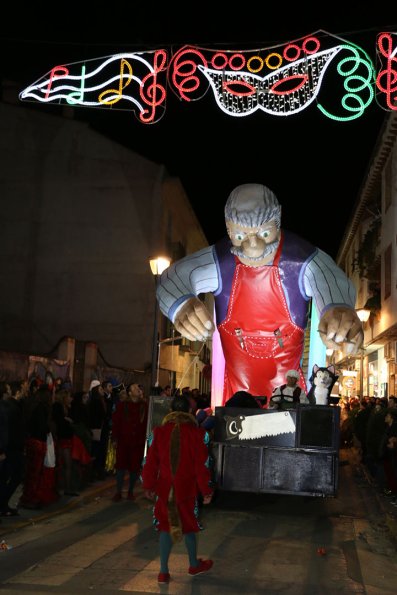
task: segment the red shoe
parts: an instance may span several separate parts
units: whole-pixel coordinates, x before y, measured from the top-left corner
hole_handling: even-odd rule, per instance
[[[112,498],[112,501],[115,502],[119,502],[122,498],[122,496],[120,492],[116,492]]]
[[[196,567],[189,566],[188,573],[190,575],[197,575],[208,571],[212,568],[213,564],[213,561],[209,559],[205,560],[199,559],[199,565]]]
[[[170,581],[170,574],[168,573],[164,573],[160,572],[158,576],[158,583],[163,584],[169,583]]]

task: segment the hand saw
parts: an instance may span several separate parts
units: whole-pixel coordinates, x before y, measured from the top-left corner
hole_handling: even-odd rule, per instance
[[[295,433],[295,423],[289,411],[284,411],[265,414],[246,416],[242,415],[234,416],[223,416],[226,423],[226,440],[237,438],[240,440],[249,440],[269,436],[276,436],[282,434]]]

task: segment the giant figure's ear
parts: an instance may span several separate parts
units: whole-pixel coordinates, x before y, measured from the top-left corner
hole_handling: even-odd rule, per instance
[[[335,366],[333,365],[329,365],[327,369],[334,375],[335,375]]]
[[[316,364],[314,364],[313,369],[313,374],[316,374],[319,369],[319,366]]]

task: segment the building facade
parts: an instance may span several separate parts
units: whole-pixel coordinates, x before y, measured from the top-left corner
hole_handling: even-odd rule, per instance
[[[341,352],[335,352],[331,358],[338,366],[340,374],[339,389],[343,397],[362,396],[386,397],[396,394],[397,326],[397,113],[391,112],[386,116],[353,212],[338,253],[337,262],[354,282],[357,292],[356,310],[363,309],[367,310],[368,320],[364,322],[364,347],[361,353],[354,357],[343,358]]]
[[[0,156],[2,164],[0,187],[0,207],[2,212],[0,322],[0,349],[4,353],[16,353],[61,358],[57,345],[65,358],[71,359],[69,369],[79,388],[87,388],[92,377],[105,370],[125,370],[125,377],[144,384],[148,391],[153,367],[153,337],[160,341],[167,336],[166,322],[159,316],[157,329],[153,329],[155,314],[155,286],[149,263],[152,257],[167,252],[172,258],[203,248],[208,243],[179,180],[169,176],[163,165],[154,163],[98,133],[87,123],[63,116],[62,111],[53,115],[41,107],[27,108],[16,101],[17,93],[9,89],[8,98],[0,102]],[[172,379],[181,378],[191,362],[190,349],[185,347],[182,360],[178,355]],[[185,383],[192,386],[197,378],[189,371]],[[193,374],[200,374],[202,365],[197,363]],[[160,381],[171,376],[165,372]]]

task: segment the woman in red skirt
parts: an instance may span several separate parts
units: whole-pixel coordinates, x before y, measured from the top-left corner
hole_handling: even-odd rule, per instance
[[[37,390],[35,394],[27,398],[27,416],[26,464],[22,495],[19,502],[20,507],[30,509],[37,509],[50,504],[58,500],[59,496],[56,490],[56,481],[55,466],[45,466],[45,459],[47,448],[47,435],[52,434],[51,413],[53,394],[45,384]]]

